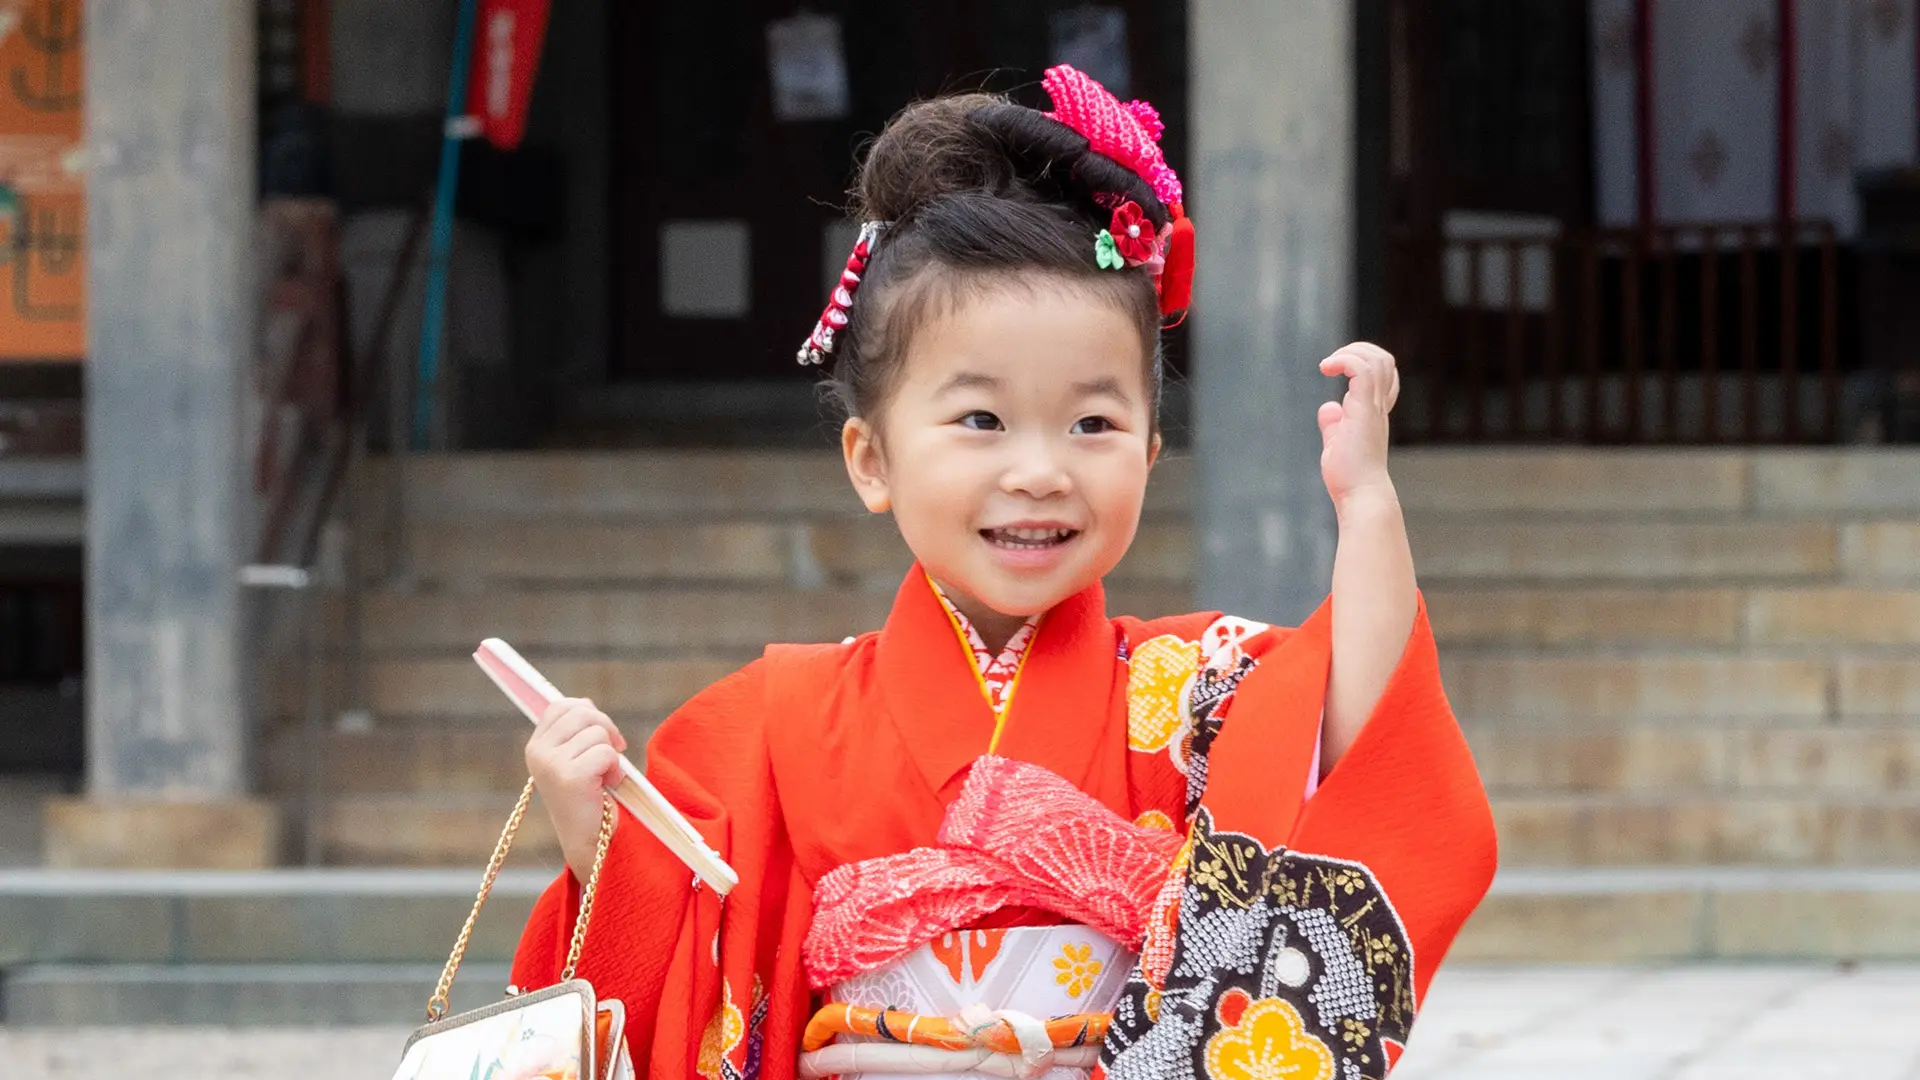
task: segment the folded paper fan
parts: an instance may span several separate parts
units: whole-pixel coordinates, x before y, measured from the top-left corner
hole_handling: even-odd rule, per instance
[[[620,783],[607,791],[717,894],[726,896],[738,883],[737,873],[709,846],[698,832],[623,754],[619,759],[624,776]],[[530,721],[537,723],[547,707],[564,696],[506,642],[493,637],[484,641],[473,655],[477,664]]]

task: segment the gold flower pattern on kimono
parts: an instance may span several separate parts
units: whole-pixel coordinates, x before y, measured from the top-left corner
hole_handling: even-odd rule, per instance
[[[1053,964],[1057,973],[1054,982],[1065,987],[1070,998],[1077,999],[1093,987],[1095,981],[1104,970],[1104,962],[1093,957],[1092,946],[1084,943],[1070,943],[1062,946],[1062,956],[1055,958]]]
[[[720,1005],[704,1031],[696,1060],[696,1072],[706,1080],[721,1080],[723,1063],[740,1046],[746,1035],[746,1019],[740,1008],[734,1003],[730,983],[722,979],[723,995]]]
[[[1128,690],[1128,738],[1130,748],[1137,752],[1150,753],[1177,747],[1192,721],[1186,707],[1187,690],[1200,663],[1200,644],[1171,635],[1162,635],[1143,642],[1133,651],[1129,661]]]

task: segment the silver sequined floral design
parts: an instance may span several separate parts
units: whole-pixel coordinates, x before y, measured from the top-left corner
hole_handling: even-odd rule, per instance
[[[1101,1058],[1108,1080],[1241,1080],[1260,1075],[1322,1075],[1331,1080],[1376,1080],[1389,1068],[1388,1048],[1403,1048],[1414,1014],[1414,959],[1403,925],[1369,870],[1361,864],[1280,849],[1271,852],[1249,836],[1215,830],[1204,808],[1193,821],[1193,846],[1181,897],[1172,963],[1161,988],[1152,987],[1138,965],[1127,985]]]

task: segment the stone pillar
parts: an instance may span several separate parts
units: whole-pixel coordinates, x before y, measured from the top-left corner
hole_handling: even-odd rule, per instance
[[[1194,497],[1200,556],[1198,583],[1202,606],[1292,624],[1304,618],[1328,593],[1336,532],[1332,508],[1320,477],[1316,407],[1337,394],[1339,385],[1317,373],[1317,361],[1346,341],[1352,324],[1354,141],[1354,0],[1189,0],[1192,155],[1188,184],[1199,236],[1194,305],[1194,413],[1198,482]]]
[[[275,861],[280,833],[271,806],[247,797],[250,782],[242,682],[240,566],[243,560],[245,458],[239,427],[256,302],[249,265],[255,210],[255,4],[250,0],[89,0],[85,7],[88,174],[87,543],[87,791],[81,798],[56,800],[47,813],[47,861],[65,866],[256,866]]]

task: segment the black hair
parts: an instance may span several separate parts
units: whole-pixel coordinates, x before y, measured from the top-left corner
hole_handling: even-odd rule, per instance
[[[867,150],[852,195],[858,220],[888,222],[869,261],[846,325],[835,337],[831,388],[841,407],[851,416],[875,416],[884,405],[914,334],[932,314],[981,291],[1003,286],[1009,275],[1029,275],[1071,285],[1123,312],[1138,330],[1146,363],[1150,415],[1156,416],[1160,389],[1160,310],[1153,279],[1145,269],[1103,270],[1096,261],[1095,237],[1111,220],[1114,207],[1131,200],[1156,230],[1169,224],[1170,214],[1145,179],[1090,147],[1086,137],[1035,109],[1014,104],[1002,96],[972,93],[916,102],[894,117]]]

